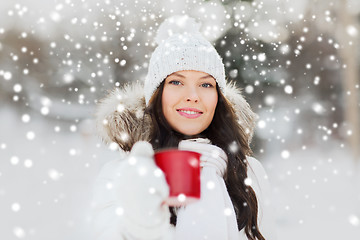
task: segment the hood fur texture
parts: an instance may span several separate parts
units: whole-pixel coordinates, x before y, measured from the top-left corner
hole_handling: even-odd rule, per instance
[[[144,89],[142,83],[137,82],[133,84],[124,86],[122,89],[116,88],[109,93],[106,97],[99,102],[96,113],[96,122],[98,134],[108,144],[115,142],[125,151],[130,151],[135,142],[142,140],[149,141],[151,122],[150,116],[144,115],[145,105]],[[257,116],[251,109],[249,105],[241,94],[241,90],[233,83],[227,83],[225,91],[227,100],[231,103],[235,111],[237,117],[237,121],[243,126],[247,133],[249,144],[251,141],[256,123]]]

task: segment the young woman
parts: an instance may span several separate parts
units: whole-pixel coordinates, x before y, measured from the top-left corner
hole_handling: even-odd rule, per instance
[[[108,143],[116,143],[125,153],[121,160],[111,162],[105,165],[96,182],[94,205],[98,211],[95,220],[97,239],[174,239],[184,240],[195,239],[209,239],[213,240],[226,239],[249,239],[253,240],[274,239],[274,227],[270,212],[268,199],[269,191],[266,174],[260,163],[250,156],[252,152],[249,146],[253,132],[256,117],[234,84],[226,84],[224,66],[220,57],[212,45],[200,35],[198,25],[193,19],[183,16],[166,20],[159,28],[157,38],[158,45],[151,57],[144,87],[138,83],[113,92],[100,103],[97,114],[98,123],[101,136]],[[201,153],[201,199],[184,207],[176,208],[163,205],[169,190],[162,172],[156,166],[153,160],[153,151],[169,147],[193,151]]]

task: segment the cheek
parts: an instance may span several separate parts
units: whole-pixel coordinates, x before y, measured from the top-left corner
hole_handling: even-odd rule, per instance
[[[217,93],[209,95],[208,95],[206,100],[205,100],[208,112],[209,111],[214,112],[216,108],[218,100],[218,98]]]
[[[162,109],[165,116],[167,115],[167,111],[174,105],[174,93],[168,89],[166,88],[164,88],[162,96]]]
[[[169,102],[169,98],[170,94],[169,96],[168,91],[167,92],[165,87],[162,94],[162,106],[163,110],[166,109],[167,106]]]

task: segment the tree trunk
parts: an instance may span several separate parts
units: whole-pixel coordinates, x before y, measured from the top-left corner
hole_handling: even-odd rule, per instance
[[[340,45],[339,51],[343,64],[346,66],[343,70],[343,86],[345,105],[344,103],[345,121],[349,129],[352,133],[348,137],[348,142],[352,152],[355,161],[360,162],[360,132],[359,89],[359,73],[358,69],[359,63],[358,59],[359,43],[359,38],[358,34],[350,34],[347,30],[348,26],[354,27],[359,30],[359,25],[355,16],[352,16],[349,12],[347,6],[347,0],[340,0],[340,7],[338,10],[338,25],[337,38]]]

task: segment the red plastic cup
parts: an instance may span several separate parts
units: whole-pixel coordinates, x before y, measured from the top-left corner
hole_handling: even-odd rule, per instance
[[[170,191],[169,196],[164,202],[170,206],[179,206],[186,205],[200,199],[200,156],[202,155],[196,152],[179,150],[177,149],[170,149],[156,152],[154,156],[155,158],[155,162],[160,169],[164,172],[166,180],[169,186]]]

